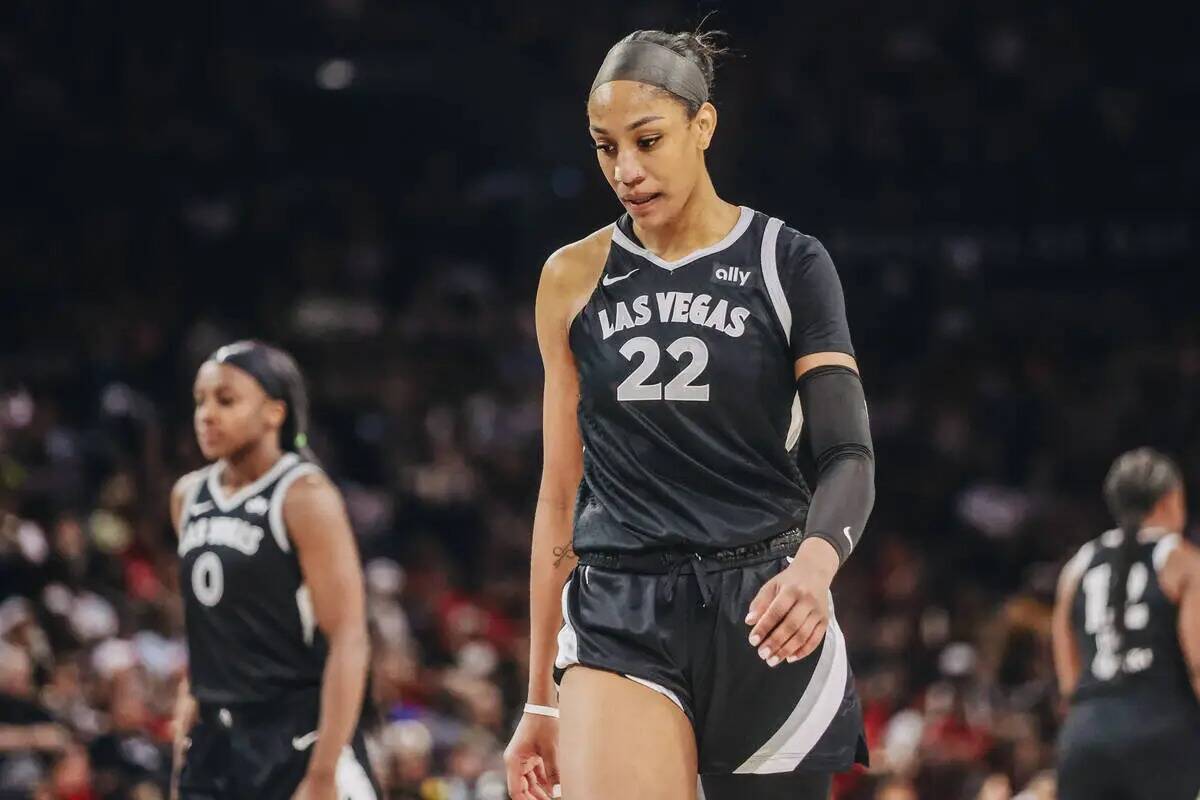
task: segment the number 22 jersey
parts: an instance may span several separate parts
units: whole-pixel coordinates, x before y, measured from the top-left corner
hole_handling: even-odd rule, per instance
[[[829,255],[817,240],[743,206],[737,223],[720,242],[668,263],[640,245],[627,214],[615,224],[609,253],[596,289],[570,327],[569,340],[580,378],[579,426],[584,447],[584,472],[575,513],[574,546],[577,551],[638,552],[661,547],[683,547],[700,551],[752,544],[804,523],[812,493],[800,465],[807,453],[796,451],[803,434],[803,419],[795,388],[794,362],[817,351],[853,354],[840,282]]]

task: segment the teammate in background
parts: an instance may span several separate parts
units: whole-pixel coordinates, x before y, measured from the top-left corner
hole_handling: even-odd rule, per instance
[[[592,86],[586,110],[600,168],[627,212],[616,223],[554,253],[544,267],[536,304],[537,331],[544,364],[544,464],[532,542],[530,686],[525,713],[506,751],[509,791],[518,800],[544,800],[558,781],[569,800],[695,798],[699,772],[707,800],[827,798],[832,774],[865,759],[861,712],[831,603],[830,582],[861,534],[873,503],[873,455],[863,391],[847,327],[842,290],[830,257],[819,242],[766,215],[725,201],[714,190],[704,159],[718,125],[711,92],[715,49],[710,35],[639,30],[611,48]]]
[[[1181,472],[1168,457],[1145,447],[1123,454],[1113,464],[1104,483],[1105,502],[1119,526],[1084,545],[1065,567],[1060,577],[1053,621],[1053,650],[1060,693],[1072,703],[1059,738],[1059,800],[1195,800],[1200,793],[1200,588],[1200,550],[1180,538],[1187,516]]]
[[[216,463],[180,478],[171,495],[171,515],[177,527],[189,655],[189,679],[181,689],[177,712],[173,794],[185,798],[291,798],[339,800],[377,797],[359,724],[368,664],[368,645],[362,572],[352,533],[339,491],[315,464],[306,445],[308,404],[301,374],[289,354],[258,342],[240,342],[223,347],[201,365],[194,381],[195,431],[202,454]]]

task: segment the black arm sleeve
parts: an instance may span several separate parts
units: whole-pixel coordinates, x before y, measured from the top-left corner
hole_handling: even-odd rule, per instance
[[[843,290],[835,267],[827,251],[817,239],[796,232],[790,229],[783,229],[777,245],[777,257],[784,268],[781,276],[792,319],[790,337],[793,357],[797,359],[813,353],[826,352],[854,353],[848,325]]]
[[[813,459],[816,465],[818,480],[808,515],[805,535],[826,539],[838,553],[843,564],[861,537],[874,502],[874,455],[864,394],[860,376],[845,365],[815,367],[803,375],[797,384]]]

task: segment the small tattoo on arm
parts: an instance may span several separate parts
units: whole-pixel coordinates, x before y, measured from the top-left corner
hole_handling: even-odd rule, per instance
[[[568,545],[556,546],[553,551],[555,557],[554,564],[556,568],[560,566],[565,559],[577,559],[578,557],[574,551],[571,544]]]

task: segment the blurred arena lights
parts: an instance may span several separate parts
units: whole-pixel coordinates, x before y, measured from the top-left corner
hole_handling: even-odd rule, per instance
[[[316,73],[316,81],[318,86],[324,90],[337,91],[346,89],[353,83],[356,71],[353,63],[345,59],[331,59],[321,64]]]

